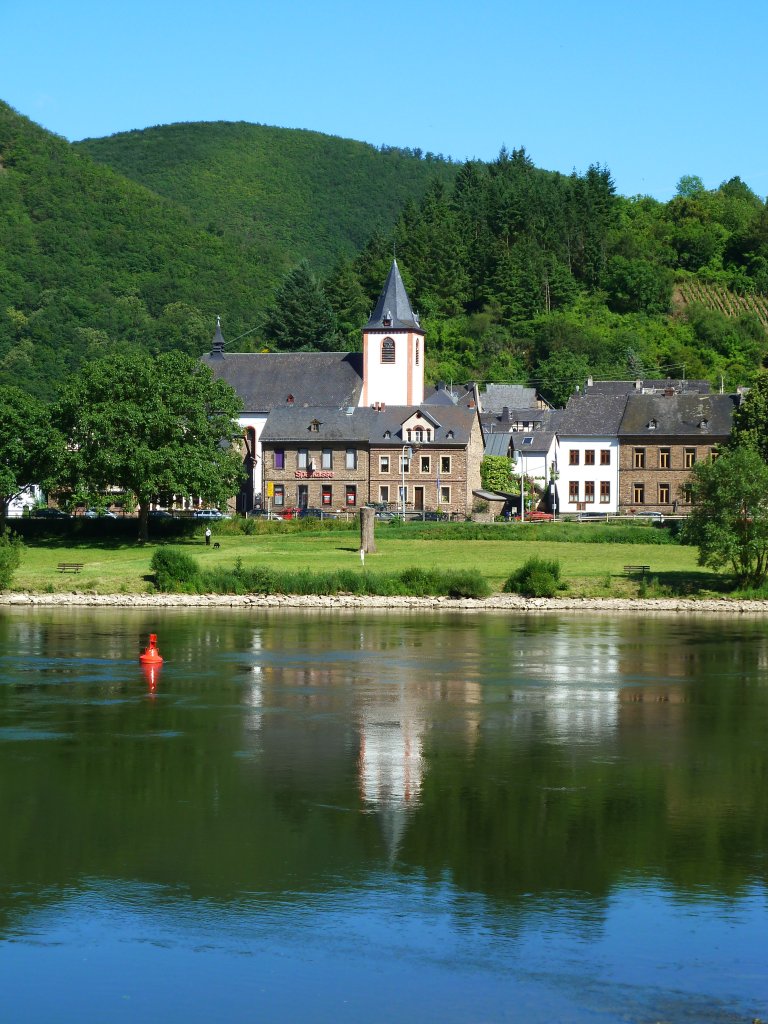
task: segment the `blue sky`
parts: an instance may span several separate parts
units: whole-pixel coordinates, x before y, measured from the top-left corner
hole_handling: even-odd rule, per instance
[[[378,144],[418,147],[458,158],[493,159],[501,146],[525,146],[536,165],[568,173],[598,162],[610,167],[619,192],[669,198],[682,174],[699,174],[709,188],[737,174],[763,198],[768,192],[765,122],[768,93],[768,3],[748,0],[733,8],[703,0],[699,3],[506,0],[384,2],[224,0],[135,0],[130,4],[85,0],[0,0],[4,41],[0,73],[0,97],[34,121],[72,140],[178,121],[239,120],[310,129]]]

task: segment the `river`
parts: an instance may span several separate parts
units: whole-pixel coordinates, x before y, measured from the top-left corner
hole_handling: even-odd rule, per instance
[[[746,1022],[768,1014],[768,624],[756,618],[425,613],[5,608],[0,610],[0,1015],[3,1024],[268,1022],[468,1024],[478,1022]],[[152,630],[166,663],[153,676],[137,663]]]

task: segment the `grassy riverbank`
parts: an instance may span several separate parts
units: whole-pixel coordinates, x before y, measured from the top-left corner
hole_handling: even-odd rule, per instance
[[[493,591],[499,591],[505,579],[531,556],[559,560],[569,594],[602,597],[687,595],[720,593],[720,577],[697,566],[696,549],[675,544],[558,542],[546,540],[543,531],[536,534],[537,539],[517,541],[443,539],[439,532],[421,538],[385,528],[377,530],[378,553],[366,556],[365,569],[383,573],[399,573],[414,567],[430,570],[476,569],[487,579]],[[42,592],[91,591],[99,594],[144,593],[152,589],[151,560],[158,544],[138,545],[105,538],[98,543],[48,539],[26,545],[13,589]],[[362,569],[356,531],[288,531],[279,529],[247,535],[239,533],[219,533],[220,548],[208,547],[197,537],[172,542],[197,559],[205,569],[233,568],[238,558],[246,569],[263,566],[277,572],[320,571]],[[625,576],[624,565],[649,565],[651,583]],[[80,574],[60,573],[56,565],[63,562],[84,563]]]

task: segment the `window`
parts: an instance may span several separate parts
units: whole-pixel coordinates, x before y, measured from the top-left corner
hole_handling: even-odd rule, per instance
[[[309,462],[308,451],[307,449],[299,449],[297,456],[297,466],[299,470],[307,470]]]
[[[321,463],[322,469],[331,469],[333,464],[332,453],[332,449],[322,449],[322,461]]]
[[[670,487],[668,483],[660,483],[658,486],[658,504],[670,504]]]
[[[401,454],[399,462],[400,466],[400,473],[410,473],[410,459],[406,454],[405,456]]]
[[[398,488],[398,499],[399,503],[407,503],[408,499],[408,486],[403,487],[401,484]]]
[[[390,457],[387,455],[383,455],[379,457],[379,470],[382,474],[390,472]]]
[[[696,461],[696,448],[686,448],[684,451],[684,464],[685,468],[691,468],[695,465]]]
[[[595,464],[595,450],[585,450],[584,455],[584,464],[590,466]]]
[[[422,443],[424,439],[423,434],[423,428],[419,427],[414,430],[414,438],[417,443]]]
[[[533,442],[533,438],[531,437],[525,437],[522,442],[523,446],[532,446]]]
[[[595,486],[594,481],[586,481],[584,484],[584,501],[588,503],[594,503],[595,497]]]
[[[332,505],[332,485],[323,485],[322,488],[321,498],[321,502],[323,507],[327,507]]]
[[[429,474],[431,470],[431,460],[429,456],[421,456],[420,463],[420,469],[421,473]]]
[[[659,448],[658,454],[659,460],[659,468],[664,469],[670,469],[671,449],[669,448]]]
[[[633,504],[645,504],[644,489],[644,483],[635,483],[633,486]]]
[[[389,504],[389,485],[381,485],[379,489],[379,498],[380,502]]]
[[[719,457],[719,452],[717,448],[713,447],[710,450],[710,460],[714,461]]]
[[[285,454],[284,449],[274,449],[274,468],[280,470],[284,469],[285,461]]]
[[[316,419],[310,422],[309,430],[312,432],[319,432],[320,422]]]
[[[579,450],[571,449],[569,453],[569,465],[580,465]]]
[[[440,504],[449,504],[451,500],[451,490],[450,486],[441,486],[440,491]]]
[[[600,503],[610,503],[610,481],[601,481],[600,486]]]
[[[416,365],[419,366],[420,356],[420,340],[416,338],[415,361]]]
[[[353,470],[357,468],[357,451],[353,448],[348,448],[346,451],[345,468],[348,470]]]
[[[692,504],[692,493],[693,493],[691,484],[684,484],[681,490],[682,494],[683,503],[687,505]]]
[[[388,337],[383,340],[381,346],[381,363],[395,363],[395,344],[394,339]]]
[[[634,453],[633,468],[645,468],[645,455],[646,453],[645,448],[635,448]]]
[[[604,466],[611,464],[611,453],[610,449],[603,449],[600,453],[600,464]]]
[[[440,469],[441,473],[450,474],[451,472],[451,456],[447,456],[443,455],[440,459]]]
[[[357,502],[357,489],[356,485],[346,485],[346,506],[355,506]]]
[[[284,491],[284,486],[280,484],[276,484],[274,487],[273,502],[275,506],[283,507],[285,498]]]
[[[579,499],[579,481],[569,481],[569,503],[578,503]]]

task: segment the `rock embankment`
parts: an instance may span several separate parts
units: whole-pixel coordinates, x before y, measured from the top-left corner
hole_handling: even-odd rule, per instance
[[[368,597],[348,595],[323,596],[269,595],[102,594],[79,592],[51,594],[7,592],[0,594],[0,606],[27,607],[180,608],[264,608],[268,609],[395,610],[424,609],[469,612],[493,612],[514,611],[521,612],[666,613],[768,614],[768,602],[703,599],[675,599],[527,598],[511,594],[498,594],[486,599],[453,599],[442,597]]]

